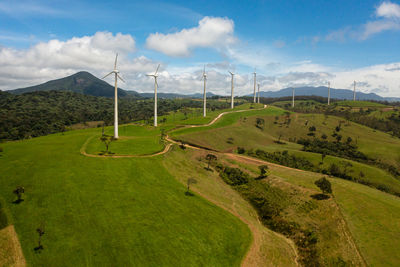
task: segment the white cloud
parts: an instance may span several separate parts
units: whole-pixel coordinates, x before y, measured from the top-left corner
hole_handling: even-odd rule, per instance
[[[116,52],[121,53],[121,68],[125,67],[130,70],[137,70],[149,69],[150,60],[140,57],[133,60],[128,60],[126,56],[129,53],[135,51],[135,42],[132,36],[119,33],[115,35],[108,32],[98,32],[92,36],[75,37],[66,41],[62,41],[55,39],[45,42],[41,42],[27,49],[17,49],[5,47],[0,47],[0,89],[4,90],[33,85],[53,79],[60,78],[82,70],[86,70],[98,75],[104,74],[107,70],[112,68]]]
[[[384,2],[379,5],[376,10],[376,15],[377,17],[394,18],[400,18],[400,7],[398,4],[392,3],[389,1],[385,2]]]
[[[205,17],[199,21],[199,25],[196,27],[182,30],[178,32],[168,34],[158,33],[150,34],[146,41],[147,48],[163,53],[169,56],[176,56],[178,57],[190,55],[192,49],[198,47],[208,47],[219,48],[233,43],[235,39],[233,35],[234,29],[234,25],[233,21],[227,18],[213,17]]]
[[[132,36],[123,34],[114,34],[106,32],[98,32],[92,36],[76,37],[63,41],[54,39],[47,42],[42,42],[28,49],[16,49],[4,47],[0,47],[0,90],[12,89],[39,84],[50,80],[64,77],[83,70],[88,71],[98,77],[102,77],[112,69],[114,63],[115,51],[120,53],[118,67],[126,83],[119,84],[122,88],[142,92],[153,92],[153,80],[144,74],[154,72],[158,63],[144,56],[132,57],[135,50],[135,42]],[[234,70],[237,74],[235,78],[235,92],[239,95],[251,94],[253,90],[253,67],[257,67],[257,82],[261,85],[260,89],[265,91],[269,90],[274,91],[291,86],[315,86],[326,85],[326,81],[331,81],[333,88],[350,88],[351,83],[356,80],[360,91],[367,92],[375,92],[385,96],[400,96],[400,63],[385,64],[350,70],[340,70],[313,62],[309,60],[287,63],[289,60],[283,60],[267,48],[263,49],[257,46],[248,47],[235,45],[235,48],[228,49],[226,61],[206,63],[206,70],[208,75],[207,86],[208,91],[218,94],[228,95],[230,91],[230,76],[226,70]],[[170,66],[161,62],[159,82],[159,92],[169,92],[189,94],[202,92],[203,84],[201,77],[204,62],[195,63],[191,66]],[[112,77],[106,80],[112,83]]]

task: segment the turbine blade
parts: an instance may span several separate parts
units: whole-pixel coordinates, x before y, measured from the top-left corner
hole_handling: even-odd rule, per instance
[[[108,73],[110,74],[105,75],[102,79],[103,79],[112,74],[113,72]]]
[[[203,75],[205,74],[205,66],[204,64]]]
[[[116,69],[117,63],[118,53],[116,53],[115,64],[114,65],[114,69]]]
[[[158,69],[159,71],[160,64],[158,64],[158,66],[154,75],[157,75]]]
[[[117,77],[122,81],[125,83],[125,80],[118,74],[117,73]]]

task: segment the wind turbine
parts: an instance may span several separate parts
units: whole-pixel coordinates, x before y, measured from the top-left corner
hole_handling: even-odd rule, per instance
[[[255,68],[253,75],[254,73],[254,97],[253,102],[256,103],[256,70]]]
[[[228,71],[231,75],[231,109],[235,108],[234,107],[234,76],[235,74],[229,71]]]
[[[295,89],[296,88],[292,87],[292,107],[296,106],[295,105],[294,98],[295,100]]]
[[[158,85],[157,80],[158,74],[157,76],[158,69],[159,71],[160,64],[159,64],[154,74],[148,74],[145,76],[154,77],[154,82],[155,80],[154,87],[155,85],[154,90],[154,126],[157,127],[157,89]]]
[[[117,64],[118,52],[116,55],[114,67],[114,68],[115,69],[101,79],[104,79],[111,74],[115,74],[115,94],[114,113],[114,138],[118,139],[119,138],[118,133],[118,88],[117,83],[118,79],[119,79],[124,82],[125,82],[119,74],[119,72],[117,69]]]
[[[207,74],[205,72],[205,66],[204,64],[203,75],[204,86],[203,97],[203,117],[206,117],[206,86]]]
[[[260,85],[258,82],[258,96],[257,103],[260,103]]]
[[[326,104],[330,105],[330,83],[328,80],[328,103]]]
[[[353,97],[353,101],[356,101],[356,81],[354,81],[354,86]]]

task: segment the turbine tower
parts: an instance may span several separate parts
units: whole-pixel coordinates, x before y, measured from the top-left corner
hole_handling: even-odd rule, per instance
[[[330,83],[328,80],[328,100],[327,105],[330,105]]]
[[[257,103],[260,103],[260,85],[258,82],[258,96]]]
[[[154,82],[155,80],[154,87],[155,85],[154,90],[154,126],[157,127],[157,89],[158,85],[157,80],[158,74],[157,76],[158,69],[159,71],[160,64],[159,64],[154,74],[148,74],[145,76],[154,77]]]
[[[118,139],[119,138],[118,133],[118,88],[117,83],[118,79],[119,79],[124,82],[125,82],[119,74],[119,72],[117,68],[117,64],[118,52],[116,55],[114,67],[114,68],[115,69],[101,79],[103,79],[112,74],[116,75],[115,76],[115,93],[114,112],[114,138]]]
[[[292,107],[296,106],[295,105],[294,98],[295,100],[295,89],[296,88],[292,87]]]
[[[254,97],[253,102],[256,103],[256,70],[255,68],[253,75],[254,73]]]
[[[231,109],[235,108],[234,107],[234,76],[235,74],[229,71],[228,71],[231,75]]]
[[[206,86],[207,74],[205,72],[205,66],[204,64],[203,75],[204,86],[203,97],[203,117],[206,117]]]
[[[354,86],[353,97],[353,101],[356,101],[356,81],[354,81]]]

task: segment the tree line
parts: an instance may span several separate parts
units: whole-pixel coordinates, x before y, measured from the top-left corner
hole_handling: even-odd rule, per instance
[[[41,91],[16,95],[0,91],[0,139],[9,140],[14,140],[30,138],[65,131],[70,125],[92,121],[102,121],[107,125],[112,125],[114,113],[114,100],[111,98],[86,95],[69,91]],[[153,99],[139,99],[131,97],[119,98],[119,123],[125,123],[142,120],[149,121],[153,116],[154,103]],[[158,111],[159,117],[168,113],[168,112],[180,110],[184,108],[202,108],[202,102],[191,99],[159,99]],[[206,107],[213,110],[228,108],[229,104],[221,101],[215,101],[209,100]]]

